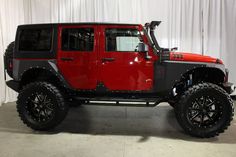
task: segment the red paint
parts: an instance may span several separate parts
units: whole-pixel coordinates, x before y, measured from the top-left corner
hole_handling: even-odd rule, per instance
[[[157,59],[150,47],[150,54],[152,57],[151,61],[144,58],[144,53],[132,52],[105,52],[105,41],[104,32],[105,28],[135,28],[139,30],[143,30],[141,25],[134,26],[114,25],[101,25],[65,26],[64,25],[59,27],[58,50],[57,56],[58,62],[58,66],[60,71],[72,87],[76,89],[96,89],[97,83],[101,82],[110,90],[150,90],[153,85],[153,61]],[[94,28],[95,36],[95,43],[93,52],[63,51],[61,49],[61,32],[63,28],[80,28],[85,27]],[[63,61],[60,59],[64,57],[69,58],[74,58],[74,61]],[[114,58],[115,60],[111,62],[107,61],[102,61],[103,58]],[[143,39],[147,44],[147,38],[143,35]]]
[[[205,56],[197,54],[190,53],[178,52],[171,52],[170,55],[170,60],[177,61],[182,61],[197,62],[215,63],[217,63],[218,60],[218,63],[223,64],[222,60],[217,59],[209,56]],[[182,57],[179,57],[180,55]],[[176,57],[177,55],[178,57]]]
[[[100,26],[102,34],[100,38],[100,45],[99,62],[98,60],[99,66],[99,71],[100,77],[99,81],[103,82],[106,87],[111,90],[149,90],[152,88],[153,84],[153,59],[149,60],[145,59],[144,53],[136,52],[105,52],[105,32],[104,34],[106,28],[135,28],[139,30],[143,29],[142,28],[141,26],[115,26],[108,25],[104,26]],[[114,58],[115,60],[111,62],[102,62],[102,58]]]
[[[98,27],[95,25],[79,25],[77,26],[59,26],[59,30],[58,45],[57,61],[58,67],[63,76],[72,87],[76,89],[95,89],[97,84],[98,76],[97,64],[98,54],[99,49],[98,48],[98,44],[96,44],[98,41]],[[73,51],[65,51],[61,50],[61,33],[63,28],[94,28],[94,34],[95,38],[94,47],[93,51],[89,52]],[[62,61],[61,58],[73,58],[73,61]]]
[[[106,28],[134,28],[140,31],[144,28],[140,25],[96,25],[77,25],[79,26],[71,25],[59,25],[57,62],[59,70],[67,81],[73,88],[78,89],[96,89],[98,83],[102,83],[110,90],[129,90],[134,91],[139,90],[151,90],[153,86],[154,80],[154,65],[154,61],[158,60],[158,56],[153,53],[153,48],[149,44],[146,36],[142,34],[143,41],[149,45],[149,50],[148,54],[152,57],[150,60],[145,59],[145,54],[138,52],[105,52],[105,34],[104,32]],[[69,51],[65,51],[61,50],[61,33],[63,28],[83,28],[81,27],[90,28],[94,28],[94,47],[93,51],[89,52]],[[223,64],[222,61],[208,56],[204,56],[196,54],[177,52],[170,52],[170,60],[176,61],[199,62],[216,63],[217,61],[221,64]],[[60,58],[73,58],[73,61],[64,61]],[[114,61],[103,61],[103,58],[114,58]]]

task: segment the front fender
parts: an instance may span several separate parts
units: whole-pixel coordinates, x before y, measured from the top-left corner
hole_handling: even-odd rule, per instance
[[[211,63],[197,62],[186,62],[176,61],[172,61],[166,60],[168,61],[159,62],[155,62],[154,65],[154,88],[153,90],[158,93],[169,94],[177,83],[183,78],[185,74],[200,68],[209,68],[216,69],[220,71],[224,77],[226,74],[225,66],[222,64]]]

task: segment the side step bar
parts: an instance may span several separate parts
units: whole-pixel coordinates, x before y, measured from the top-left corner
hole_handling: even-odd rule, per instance
[[[79,97],[75,97],[75,100],[82,101],[80,100],[86,101],[86,104],[106,105],[111,106],[144,106],[154,107],[155,106],[164,101],[163,100],[163,99],[158,98],[142,99],[133,99],[117,98],[101,97],[89,98]],[[133,103],[136,102],[138,103]]]

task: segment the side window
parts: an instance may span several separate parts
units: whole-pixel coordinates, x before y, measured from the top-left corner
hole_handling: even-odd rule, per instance
[[[138,42],[139,44],[141,41],[140,35],[138,30],[137,29],[123,28],[108,28],[105,30],[106,40],[106,51],[112,51],[129,52],[133,52],[137,51]]]
[[[52,36],[52,28],[44,28],[42,29],[25,29],[20,32],[19,43],[19,51],[49,51],[51,50]]]
[[[94,43],[94,29],[92,28],[66,28],[62,30],[62,41],[61,46],[62,50],[69,51],[93,51]]]

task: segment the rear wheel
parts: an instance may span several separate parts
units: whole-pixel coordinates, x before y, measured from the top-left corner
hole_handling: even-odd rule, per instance
[[[8,75],[11,77],[13,77],[13,54],[15,43],[16,42],[11,42],[8,46],[5,52],[4,57],[4,65]]]
[[[45,82],[34,82],[25,86],[21,92],[19,94],[17,102],[17,110],[22,121],[29,127],[36,130],[48,130],[53,128],[59,124],[65,117],[66,116],[68,111],[68,107],[64,100],[63,96],[62,95],[58,89],[53,85],[49,83]]]
[[[179,123],[186,132],[193,136],[200,137],[212,137],[217,135],[223,132],[229,126],[232,119],[234,110],[233,107],[233,102],[229,95],[220,87],[214,84],[208,83],[201,83],[191,87],[186,91],[184,93],[180,99],[179,103],[176,106],[176,116]]]

